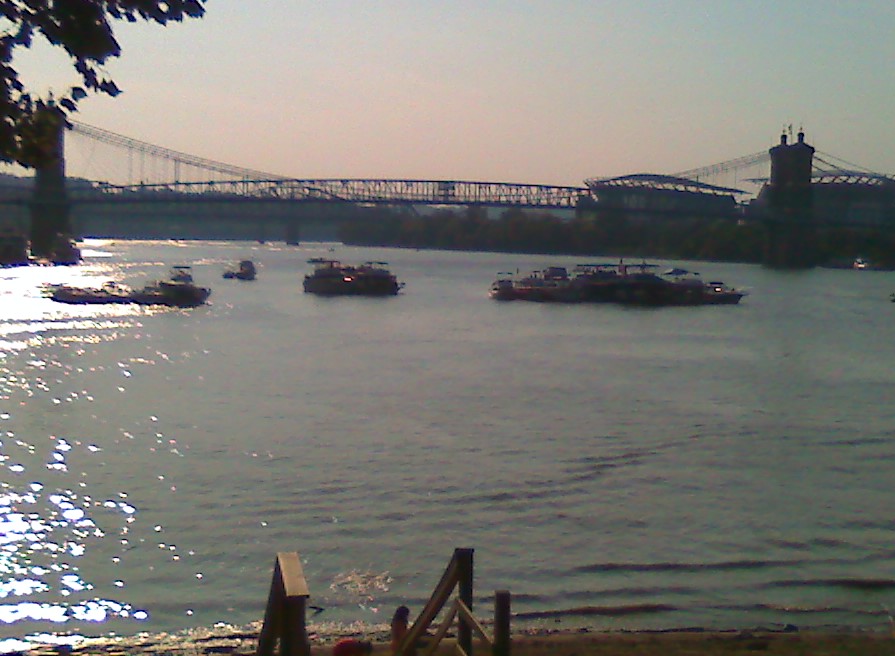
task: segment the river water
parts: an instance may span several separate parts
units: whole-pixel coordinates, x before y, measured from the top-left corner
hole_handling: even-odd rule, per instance
[[[486,294],[497,272],[575,264],[574,258],[232,242],[85,242],[85,263],[76,267],[36,267],[0,270],[0,547],[0,638],[45,632],[90,635],[172,631],[224,622],[241,626],[262,619],[276,552],[298,551],[310,586],[315,627],[382,625],[399,603],[420,611],[456,547],[475,548],[476,608],[488,618],[494,589],[510,589],[516,626],[589,627],[601,629],[798,627],[888,628],[895,599],[895,351],[893,328],[895,273],[845,270],[775,271],[751,265],[673,262],[750,291],[738,306],[659,308],[494,302]],[[198,282],[213,288],[210,305],[190,310],[61,305],[42,296],[42,284],[121,282],[138,286],[176,264],[191,264]],[[394,298],[321,298],[302,293],[302,278],[314,256],[386,261],[407,287]],[[221,272],[240,259],[253,259],[260,270],[256,281],[224,280]]]

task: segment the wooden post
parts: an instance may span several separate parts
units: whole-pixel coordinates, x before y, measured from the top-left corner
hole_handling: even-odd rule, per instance
[[[454,553],[454,558],[457,564],[459,595],[460,600],[466,605],[470,612],[474,611],[473,604],[473,548],[457,548]],[[459,621],[458,634],[458,645],[468,656],[472,656],[472,631],[467,620],[461,617]]]
[[[499,590],[495,592],[494,613],[494,636],[492,652],[493,656],[510,656],[510,638],[511,596],[509,590]]]
[[[264,621],[259,637],[257,656],[273,656],[277,641],[279,641],[281,656],[310,656],[310,645],[308,640],[306,624],[306,604],[309,594],[298,554],[294,552],[283,552],[277,554]]]

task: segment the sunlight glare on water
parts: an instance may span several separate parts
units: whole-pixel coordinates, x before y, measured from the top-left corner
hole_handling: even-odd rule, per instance
[[[789,274],[746,265],[699,263],[704,276],[750,289],[738,306],[648,309],[593,305],[497,303],[486,296],[496,272],[575,264],[571,258],[350,248],[342,245],[108,241],[85,244],[83,266],[0,269],[0,636],[15,641],[32,634],[94,635],[252,624],[262,618],[276,552],[299,551],[320,627],[382,625],[399,603],[420,610],[456,547],[476,548],[476,596],[484,609],[495,589],[511,589],[517,621],[559,627],[632,628],[798,626],[884,627],[895,604],[891,472],[895,456],[895,347],[889,331],[893,273],[816,270]],[[48,285],[98,286],[110,280],[133,287],[163,276],[174,264],[191,264],[198,282],[214,289],[208,305],[188,310],[121,305],[67,306],[45,297]],[[385,260],[407,287],[394,299],[323,298],[301,293],[308,258],[323,255],[350,261]],[[221,272],[243,258],[258,266],[257,281],[224,280]]]

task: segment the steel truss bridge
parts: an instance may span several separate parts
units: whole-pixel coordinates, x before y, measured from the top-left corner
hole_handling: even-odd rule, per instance
[[[263,179],[127,185],[96,184],[88,193],[71,190],[72,200],[86,201],[98,191],[104,200],[124,202],[257,201],[321,201],[363,204],[414,205],[480,205],[554,209],[573,209],[577,206],[579,195],[588,193],[588,188],[487,182],[373,179]]]

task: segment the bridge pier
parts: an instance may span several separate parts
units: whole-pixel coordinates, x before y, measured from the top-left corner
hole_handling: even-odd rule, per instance
[[[301,231],[298,222],[294,221],[290,221],[286,220],[283,228],[285,236],[284,239],[287,245],[298,245],[300,242],[300,233]]]
[[[804,133],[799,131],[797,144],[787,144],[787,134],[782,134],[779,145],[771,148],[769,152],[771,159],[771,179],[759,195],[767,202],[768,214],[764,221],[766,235],[764,262],[766,266],[782,268],[811,268],[817,264],[817,228],[813,211],[813,198],[811,178],[814,148],[804,142]]]
[[[65,122],[61,111],[55,108],[45,109],[37,123],[39,132],[36,137],[40,148],[43,152],[42,162],[35,167],[34,186],[30,207],[31,223],[30,235],[31,253],[38,257],[53,257],[61,239],[68,240],[72,237],[72,226],[70,218],[70,204],[66,192],[64,150],[64,138]]]

